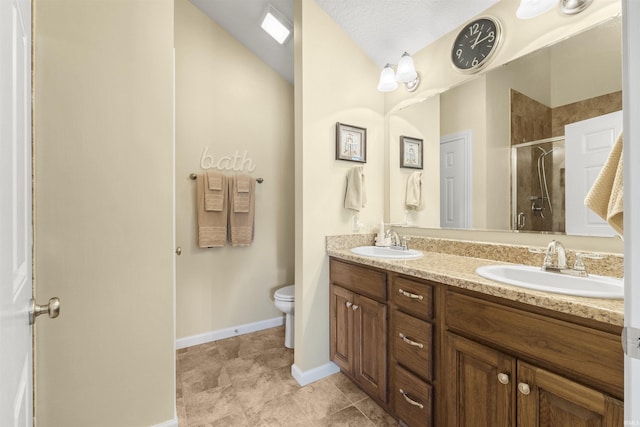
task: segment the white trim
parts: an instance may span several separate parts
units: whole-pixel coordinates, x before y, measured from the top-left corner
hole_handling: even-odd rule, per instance
[[[638,312],[640,305],[640,235],[640,202],[637,197],[627,197],[638,193],[640,186],[640,171],[636,166],[640,160],[640,124],[637,119],[640,108],[640,85],[635,77],[640,69],[640,2],[636,0],[624,0],[622,4],[623,34],[623,101],[624,141],[623,145],[624,159],[624,229],[625,283],[624,322],[626,327],[640,328],[640,316]],[[640,425],[640,406],[631,403],[640,400],[640,360],[625,355],[625,403],[624,407],[625,417],[625,425]]]
[[[300,386],[304,386],[339,372],[340,368],[333,362],[328,363],[320,366],[307,371],[302,371],[296,364],[292,365],[291,369],[291,373],[293,377],[300,385]]]
[[[246,324],[210,332],[200,334],[182,338],[176,339],[175,344],[176,349],[180,349],[192,346],[250,333],[279,326],[284,325],[284,315],[278,317],[261,321]]]
[[[164,422],[153,426],[154,427],[178,427],[178,422],[177,418],[173,418],[175,419],[169,420]]]

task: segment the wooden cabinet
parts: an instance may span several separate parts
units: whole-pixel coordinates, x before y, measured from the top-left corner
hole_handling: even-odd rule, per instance
[[[430,427],[436,425],[434,414],[434,398],[438,391],[434,386],[435,344],[437,340],[437,331],[434,314],[434,288],[438,285],[398,275],[390,275],[391,324],[390,329],[390,406],[393,413],[405,424],[412,427]]]
[[[445,344],[447,378],[446,393],[448,427],[488,427],[503,426],[532,427],[610,427],[622,425],[623,404],[602,389],[608,389],[614,394],[619,388],[623,370],[619,363],[623,352],[610,341],[615,335],[582,326],[533,314],[468,296],[447,292],[446,317],[450,331],[446,333]],[[595,351],[598,355],[586,354],[585,350]],[[607,354],[612,357],[598,359]],[[559,374],[551,369],[563,372]]]
[[[380,402],[386,405],[387,399],[387,315],[386,294],[386,274],[332,260],[331,265],[330,306],[330,358],[366,392]],[[361,295],[366,292],[369,296]]]

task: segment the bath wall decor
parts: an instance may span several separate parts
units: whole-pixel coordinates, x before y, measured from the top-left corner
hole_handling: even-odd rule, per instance
[[[406,168],[423,169],[423,140],[421,139],[405,136],[400,136],[400,168]]]
[[[224,171],[232,171],[241,172],[239,171],[253,172],[256,167],[250,157],[248,157],[248,151],[244,150],[241,154],[237,149],[233,155],[223,156],[216,158],[212,155],[208,153],[208,147],[204,147],[203,152],[202,150],[200,165],[202,169],[216,169]]]
[[[366,130],[367,129],[337,122],[336,125],[336,160],[342,160],[366,163]]]

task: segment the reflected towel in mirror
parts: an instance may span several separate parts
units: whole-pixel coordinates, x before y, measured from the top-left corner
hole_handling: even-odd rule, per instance
[[[585,204],[598,215],[609,223],[612,228],[622,236],[623,234],[623,137],[621,133],[613,146],[608,158],[585,199]]]

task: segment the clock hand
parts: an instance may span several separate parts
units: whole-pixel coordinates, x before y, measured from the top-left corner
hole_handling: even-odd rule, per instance
[[[474,49],[475,47],[480,41],[477,40],[480,38],[481,34],[481,32],[478,32],[478,34],[476,38],[476,39],[471,46],[471,49]]]
[[[476,45],[493,36],[490,34],[485,37],[479,40],[478,39],[473,43],[471,47],[472,49],[475,48]],[[479,36],[478,37],[479,39]]]

